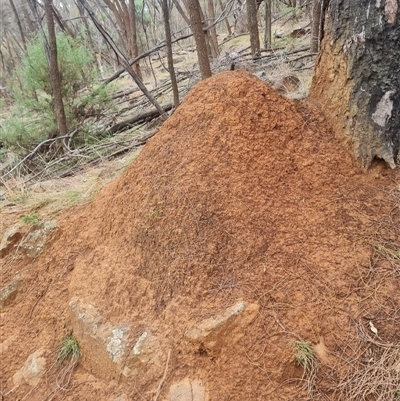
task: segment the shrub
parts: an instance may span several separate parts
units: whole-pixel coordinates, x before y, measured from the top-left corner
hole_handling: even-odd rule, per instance
[[[20,69],[16,73],[12,90],[15,102],[11,117],[6,121],[0,129],[0,138],[7,147],[24,148],[53,135],[58,131],[54,113],[54,105],[49,68],[41,39],[37,36],[28,47]],[[62,82],[62,93],[67,120],[67,124],[70,130],[85,116],[100,113],[103,108],[108,106],[109,92],[108,88],[102,88],[94,90],[96,85],[99,81],[97,70],[93,67],[94,61],[87,49],[76,40],[65,34],[57,34],[58,63]]]

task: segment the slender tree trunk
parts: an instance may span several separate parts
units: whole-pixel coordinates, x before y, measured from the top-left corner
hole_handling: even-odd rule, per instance
[[[272,0],[265,0],[265,16],[264,20],[265,26],[264,44],[264,48],[268,50],[272,48]]]
[[[44,0],[45,11],[48,30],[49,61],[50,77],[53,93],[55,114],[59,132],[59,136],[65,136],[68,132],[65,111],[62,96],[62,87],[60,74],[57,61],[57,50],[55,28],[54,24],[51,0]]]
[[[219,56],[218,41],[217,35],[216,26],[214,26],[209,29],[210,37],[210,44],[212,48],[213,53],[213,57],[216,58]],[[214,0],[207,0],[207,5],[209,18],[210,20],[208,24],[209,25],[213,24],[215,20]]]
[[[322,28],[321,24],[322,18],[322,14],[323,0],[313,0],[312,12],[311,35],[311,52],[316,53],[319,51],[320,41],[321,30]]]
[[[75,38],[76,36],[74,32],[69,26],[67,22],[63,21],[62,17],[61,16],[56,7],[52,3],[52,9],[54,14],[55,20],[56,18],[57,23],[63,31],[67,32],[72,38]]]
[[[131,31],[131,58],[136,58],[139,54],[137,36],[137,26],[136,9],[134,0],[129,0],[129,16]],[[141,80],[142,79],[142,75],[139,62],[137,63],[136,63],[132,66],[135,72],[138,76]]]
[[[225,20],[228,35],[231,36],[232,34],[232,32],[228,17],[227,15],[224,19],[224,22]],[[221,9],[221,12],[223,12],[224,8],[222,1],[223,0],[217,0],[219,1],[219,5]]]
[[[206,40],[203,28],[201,14],[201,10],[199,0],[187,0],[188,10],[191,22],[191,27],[195,40],[200,70],[202,79],[206,79],[212,75],[209,61]]]
[[[250,36],[250,41],[251,51],[253,58],[258,58],[260,55],[260,44],[258,27],[257,16],[257,7],[256,0],[247,0],[247,17],[248,25]]]
[[[331,0],[327,12],[320,53],[316,66],[311,88],[310,97],[324,110],[337,136],[344,139],[349,148],[353,151],[364,167],[368,167],[375,158],[383,159],[393,168],[399,163],[400,133],[400,88],[399,84],[400,36],[400,27],[397,1],[383,1],[365,2],[364,0],[340,1]]]
[[[172,1],[175,6],[177,10],[184,20],[189,27],[190,25],[190,21],[189,17],[188,17],[180,4],[178,0],[172,0]]]
[[[13,0],[9,0],[10,4],[14,14],[17,23],[21,38],[24,50],[26,50],[26,40],[24,32],[22,28],[22,26],[20,18],[16,8]]]
[[[179,100],[179,94],[176,76],[175,73],[173,61],[172,42],[171,33],[169,13],[168,0],[162,0],[162,8],[164,23],[166,39],[167,58],[168,62],[168,68],[170,76],[173,91],[174,105],[176,109],[179,105],[180,101]]]

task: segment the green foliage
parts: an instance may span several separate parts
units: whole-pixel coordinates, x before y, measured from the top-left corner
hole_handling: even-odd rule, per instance
[[[57,126],[54,113],[54,104],[48,63],[41,38],[37,36],[27,48],[26,56],[23,60],[21,68],[17,70],[12,91],[15,101],[11,117],[6,121],[0,129],[0,138],[4,143],[6,147],[23,148],[57,134]],[[83,117],[97,115],[108,105],[110,97],[109,88],[100,87],[95,90],[99,77],[97,71],[94,67],[94,61],[87,49],[75,40],[65,34],[57,34],[58,64],[62,81],[61,86],[68,128],[73,129]]]
[[[33,213],[28,215],[23,216],[22,219],[23,223],[28,224],[32,226],[37,225],[40,221],[41,219],[38,213],[36,212]]]
[[[65,361],[75,363],[78,361],[81,356],[81,350],[78,341],[74,335],[70,334],[65,337],[60,346],[57,355],[57,364],[62,365]]]
[[[302,367],[306,373],[311,369],[315,356],[315,352],[310,343],[306,341],[292,341],[291,343],[293,355],[294,360],[297,365]]]

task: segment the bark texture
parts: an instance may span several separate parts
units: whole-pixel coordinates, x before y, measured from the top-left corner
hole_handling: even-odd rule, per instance
[[[260,56],[260,44],[258,27],[257,16],[257,5],[256,0],[247,0],[247,17],[248,25],[250,36],[250,42],[251,52],[254,59]]]
[[[65,112],[62,95],[62,87],[61,78],[58,66],[57,57],[57,50],[55,30],[51,0],[45,0],[44,2],[46,18],[48,30],[48,42],[49,50],[48,48],[49,58],[50,78],[53,92],[54,104],[54,109],[59,132],[58,136],[66,136],[68,132]]]
[[[349,1],[331,0],[326,15],[320,55],[318,59],[309,97],[315,100],[326,113],[337,136],[342,137],[366,169],[376,157],[385,160],[393,169],[399,161],[400,115],[400,82],[398,73],[400,60],[400,26],[398,16],[398,0],[376,0],[372,1],[356,0]]]
[[[202,24],[201,11],[199,0],[187,0],[187,6],[191,22],[191,28],[195,39],[196,47],[201,75],[203,80],[211,76],[211,72],[205,35]]]
[[[179,105],[179,93],[176,76],[174,68],[173,57],[172,43],[170,23],[170,18],[169,11],[168,0],[162,0],[162,4],[161,2],[163,16],[166,39],[167,58],[168,64],[168,68],[170,76],[173,93],[174,105],[176,109]]]

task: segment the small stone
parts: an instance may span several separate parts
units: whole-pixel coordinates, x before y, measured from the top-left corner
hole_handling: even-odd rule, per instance
[[[22,368],[14,374],[13,379],[14,384],[17,386],[21,385],[24,381],[31,386],[36,386],[39,382],[45,371],[46,359],[42,356],[45,350],[41,349],[36,351],[30,355]]]
[[[205,386],[198,380],[193,380],[185,379],[178,383],[174,383],[170,388],[169,397],[169,401],[208,401],[208,395]]]
[[[45,245],[52,239],[54,232],[57,227],[57,221],[47,221],[34,227],[31,232],[27,235],[26,239],[21,243],[21,249],[25,252],[28,257],[35,257],[43,251]]]
[[[250,324],[257,314],[259,309],[258,304],[246,304],[240,300],[239,302],[227,309],[223,313],[202,321],[198,323],[194,323],[187,332],[186,335],[188,339],[195,343],[200,344],[208,351],[215,351],[220,348],[223,344],[227,344],[237,342],[243,335],[243,328]]]
[[[0,289],[0,310],[4,308],[6,306],[12,303],[13,300],[15,299],[19,289],[20,289],[22,281],[20,278],[15,278],[11,283],[4,287]]]
[[[22,238],[24,234],[22,230],[23,225],[19,223],[15,225],[6,230],[2,238],[0,246],[0,257],[5,257]]]

